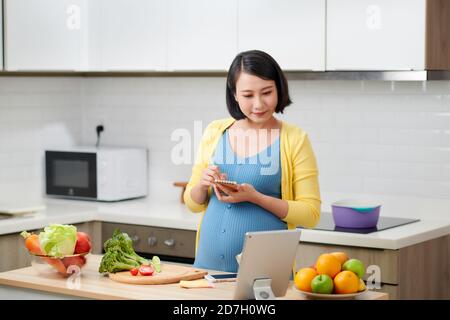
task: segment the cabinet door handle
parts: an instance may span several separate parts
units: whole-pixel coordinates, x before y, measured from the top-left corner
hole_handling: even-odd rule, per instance
[[[135,235],[131,237],[130,237],[133,243],[137,243],[140,239],[139,236]]]
[[[157,243],[157,238],[154,236],[152,236],[148,238],[148,245],[151,246],[155,246]]]
[[[168,239],[164,240],[164,244],[169,247],[173,247],[175,245],[175,241],[172,237],[171,239]]]

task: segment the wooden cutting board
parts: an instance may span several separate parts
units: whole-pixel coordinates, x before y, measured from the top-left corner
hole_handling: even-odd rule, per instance
[[[149,285],[177,283],[182,280],[194,280],[203,278],[208,272],[203,270],[193,268],[179,265],[165,264],[161,264],[161,272],[159,273],[154,272],[152,276],[144,276],[140,275],[134,276],[128,271],[119,272],[115,273],[110,273],[109,278],[115,281],[124,283]]]

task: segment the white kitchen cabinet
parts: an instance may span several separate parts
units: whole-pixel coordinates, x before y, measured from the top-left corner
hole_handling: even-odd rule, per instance
[[[425,70],[425,34],[426,0],[327,0],[327,45],[326,70]]]
[[[192,0],[188,1],[182,0],[168,0],[168,71],[181,70],[198,70],[205,71],[218,70],[222,71],[227,70],[237,52],[237,0]]]
[[[270,0],[238,0],[238,51],[257,49],[265,51],[275,58],[283,70],[325,70],[325,0],[286,0],[282,1]]]
[[[21,0],[4,0],[5,19],[4,24],[5,66],[6,70],[82,70],[87,68],[87,62],[85,35],[87,31],[87,0],[41,0],[37,1]]]
[[[167,32],[166,28],[167,10],[166,0],[95,0],[89,3],[89,46],[90,70],[98,70],[105,71],[109,70],[122,71],[126,70],[133,71],[160,71],[166,69],[167,53]]]

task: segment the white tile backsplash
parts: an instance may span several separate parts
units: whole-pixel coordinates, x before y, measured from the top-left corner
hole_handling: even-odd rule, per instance
[[[320,174],[320,184],[321,192],[327,192],[327,190],[338,190],[341,192],[355,193],[362,192],[364,187],[364,179],[362,176],[346,174],[343,173],[338,175],[328,174],[329,175]]]
[[[381,130],[383,128],[393,128],[397,127],[397,120],[396,113],[392,111],[379,111],[373,110],[377,108],[368,107],[363,108],[368,110],[363,110],[359,111],[362,115],[363,120],[362,120],[366,128],[376,128]]]
[[[350,160],[342,158],[340,159],[336,158],[332,159],[324,157],[319,157],[316,152],[317,161],[320,168],[320,176],[325,177],[328,175],[334,175],[338,172],[340,175],[347,176],[358,176],[369,177],[367,176],[378,177],[379,175],[379,163],[375,161],[368,161]]]
[[[399,162],[380,162],[380,171],[379,176],[388,178],[389,177],[393,178],[406,179],[413,179],[425,181],[441,181],[441,173],[442,169],[440,164],[413,163]]]
[[[47,77],[0,77],[0,203],[22,201],[26,199],[36,199],[42,196],[44,171],[43,161],[45,148],[78,144],[81,140],[81,108],[82,78]]]
[[[428,192],[430,192],[429,188],[433,183],[427,181],[419,180],[407,179],[403,179],[395,177],[384,178],[378,177],[368,177],[364,179],[364,188],[361,193],[371,194],[394,195],[399,195],[421,197],[426,196]],[[433,194],[432,196],[434,197],[437,195]]]
[[[380,130],[377,128],[355,127],[349,127],[344,129],[347,133],[347,137],[346,141],[351,144],[352,143],[362,143],[367,144],[371,143],[374,144],[379,143],[380,139]]]
[[[385,145],[402,145],[407,146],[411,145],[424,146],[445,146],[444,135],[444,129],[402,129],[384,128],[380,130],[380,142]]]
[[[445,164],[443,165],[442,166],[442,179],[444,179],[446,181],[450,181],[450,164]]]
[[[450,163],[450,147],[447,146],[443,147],[436,147],[414,146],[402,146],[400,145],[395,147],[394,160],[405,162],[427,163],[431,163],[442,164]]]
[[[4,197],[18,197],[25,189],[30,194],[40,194],[42,190],[43,166],[41,156],[44,148],[48,146],[78,144],[96,144],[95,125],[102,124],[106,127],[101,139],[104,145],[148,147],[149,151],[150,193],[162,198],[178,201],[180,189],[172,186],[173,181],[187,181],[191,172],[191,164],[174,165],[171,159],[171,151],[178,142],[170,140],[173,130],[184,128],[194,137],[194,121],[201,121],[203,129],[212,120],[228,116],[225,101],[225,77],[92,77],[88,78],[66,77],[0,77],[0,194]],[[402,206],[396,204],[396,200],[415,199],[407,208],[419,216],[428,210],[439,216],[450,215],[450,85],[450,81],[409,82],[353,81],[289,81],[292,103],[279,118],[303,127],[311,139],[319,163],[320,185],[325,211],[329,202],[338,197],[371,197],[389,202],[385,212],[394,215]],[[191,138],[194,145],[200,137]]]

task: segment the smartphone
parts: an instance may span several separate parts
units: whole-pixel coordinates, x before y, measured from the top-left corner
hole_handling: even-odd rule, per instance
[[[215,282],[213,283],[222,282],[231,282],[236,281],[237,275],[237,273],[228,273],[224,274],[208,274],[203,277],[210,282]]]
[[[217,179],[216,179],[215,178],[214,183],[232,187],[235,189],[237,189],[238,183],[235,181],[225,180]]]

